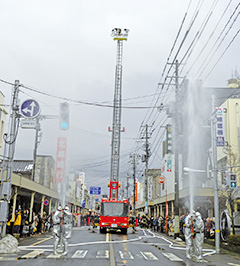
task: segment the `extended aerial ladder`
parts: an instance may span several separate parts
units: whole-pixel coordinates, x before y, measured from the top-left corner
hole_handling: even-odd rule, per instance
[[[119,172],[120,150],[120,134],[125,130],[121,128],[121,119],[122,97],[122,61],[123,41],[127,40],[129,30],[127,29],[114,28],[112,31],[112,35],[113,39],[117,41],[117,54],[115,78],[114,106],[113,111],[113,119],[112,130],[110,129],[108,130],[112,132],[111,161],[110,184],[110,188],[109,199],[112,200],[118,200],[119,176]]]

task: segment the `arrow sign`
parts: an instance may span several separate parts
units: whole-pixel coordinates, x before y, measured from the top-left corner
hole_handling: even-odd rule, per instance
[[[20,109],[23,116],[27,118],[33,118],[38,116],[40,112],[40,107],[37,101],[36,101],[32,99],[27,99],[29,100],[25,100],[22,104]]]

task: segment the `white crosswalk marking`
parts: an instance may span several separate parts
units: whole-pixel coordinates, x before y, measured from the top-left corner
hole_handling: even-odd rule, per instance
[[[144,259],[149,260],[157,260],[159,259],[150,252],[141,252],[140,250],[140,252]]]
[[[61,254],[54,255],[53,253],[48,256],[46,257],[49,258],[60,258],[61,256]]]
[[[29,259],[34,258],[44,253],[44,250],[35,250],[31,252],[26,254],[27,255],[25,255],[20,258],[25,259]]]
[[[172,261],[183,261],[183,260],[172,253],[162,253],[163,255]]]
[[[73,258],[84,258],[88,252],[88,250],[77,250],[72,257]]]
[[[109,250],[99,250],[97,253],[96,259],[97,258],[109,258]]]
[[[17,258],[15,257],[8,257],[10,258],[6,257],[0,257],[0,261],[11,261],[15,260],[16,262]]]
[[[130,252],[128,251],[119,251],[119,252],[121,259],[125,259],[126,260],[130,259],[134,259],[134,258]]]

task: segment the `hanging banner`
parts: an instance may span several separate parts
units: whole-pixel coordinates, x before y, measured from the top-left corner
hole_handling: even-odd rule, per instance
[[[62,138],[58,138],[57,149],[56,165],[55,180],[56,183],[62,183],[64,180],[65,173],[65,169],[66,151],[66,138],[60,137]]]
[[[135,182],[135,202],[137,202],[137,182]]]

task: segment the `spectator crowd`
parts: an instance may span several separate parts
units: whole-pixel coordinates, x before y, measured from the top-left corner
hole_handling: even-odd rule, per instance
[[[48,216],[45,210],[41,216],[41,212],[33,212],[30,220],[30,214],[29,210],[23,210],[20,208],[13,214],[11,209],[8,214],[7,229],[7,233],[15,236],[21,238],[37,234],[41,234],[50,231],[53,226],[53,222],[52,217],[55,212],[50,213]],[[99,222],[99,218],[97,214],[85,211],[84,214],[77,213],[73,213],[73,226],[83,226],[83,225],[87,226],[91,224],[96,224]]]
[[[17,236],[22,237],[33,235],[39,233],[44,233],[48,231],[49,231],[52,226],[52,214],[48,215],[44,211],[42,216],[40,212],[38,213],[33,212],[32,217],[32,219],[30,219],[29,210],[22,210],[21,208],[17,209],[13,215],[12,210],[9,211],[7,225],[7,233],[10,234]]]

